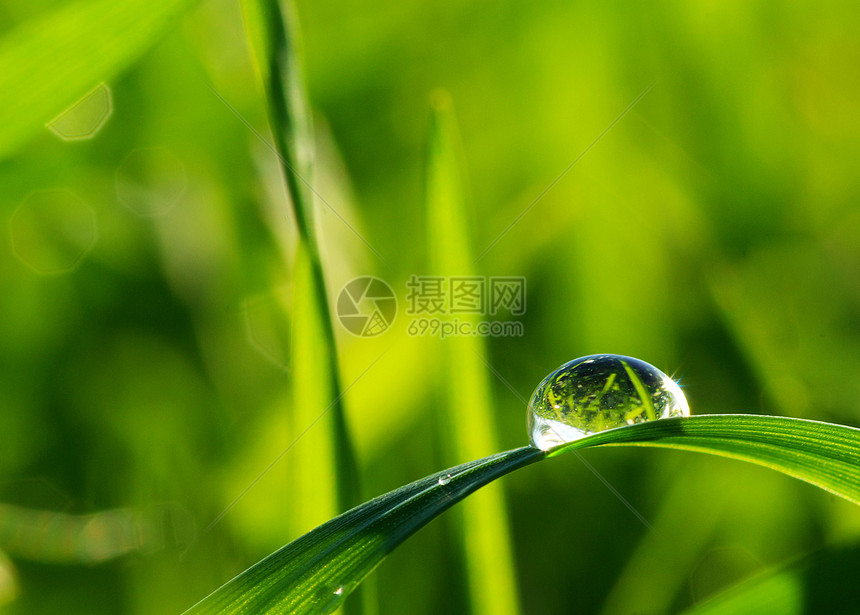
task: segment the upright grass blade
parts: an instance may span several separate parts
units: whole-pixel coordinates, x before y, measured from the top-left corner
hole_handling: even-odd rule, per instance
[[[321,323],[322,346],[325,350],[328,380],[324,397],[328,398],[332,420],[336,474],[330,480],[336,483],[338,508],[343,511],[359,501],[357,461],[346,423],[338,365],[337,352],[318,240],[316,236],[311,191],[312,131],[299,69],[299,62],[294,32],[291,4],[286,6],[276,0],[244,0],[243,7],[249,35],[267,99],[269,120],[298,229],[299,239],[306,251],[310,276],[308,300],[312,301]],[[321,406],[319,412],[325,411],[326,406]]]
[[[52,119],[100,83],[117,75],[152,45],[177,16],[193,4],[193,0],[83,0],[50,10],[47,14],[23,23],[6,34],[0,45],[0,158],[12,153]]]
[[[530,447],[512,450],[440,472],[367,502],[330,521],[260,561],[190,609],[187,613],[324,613],[334,609],[389,552],[433,518],[480,487],[513,470],[562,452],[602,445],[656,446],[697,451],[743,460],[778,470],[860,504],[860,428],[782,417],[743,415],[705,415],[692,417],[665,419],[618,428],[586,437],[546,453]]]
[[[459,141],[453,107],[448,93],[438,91],[432,98],[433,113],[428,154],[427,187],[428,248],[433,275],[461,278],[465,284],[473,283],[468,278],[473,276],[470,235],[460,171],[462,164],[457,154]],[[501,486],[492,486],[464,503],[460,510],[461,539],[468,577],[471,612],[477,615],[516,615],[519,611],[516,573],[510,545],[506,511]],[[454,336],[439,341],[443,367],[442,374],[446,409],[445,451],[453,460],[474,458],[498,449],[485,356],[484,338],[474,336]],[[458,314],[458,319],[476,325],[479,314]],[[448,287],[449,294],[457,290]]]
[[[301,244],[296,258],[293,279],[293,318],[291,354],[292,380],[291,440],[301,433],[310,425],[314,425],[314,429],[307,432],[291,454],[291,489],[292,501],[287,525],[292,531],[292,535],[298,536],[340,512],[335,491],[329,487],[336,475],[335,464],[335,443],[331,435],[331,423],[333,416],[329,413],[320,416],[331,401],[328,376],[327,349],[321,344],[324,314],[320,314],[314,299],[312,273],[306,247]]]

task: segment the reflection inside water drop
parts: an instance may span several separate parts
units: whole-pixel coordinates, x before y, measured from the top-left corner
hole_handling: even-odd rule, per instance
[[[533,446],[545,450],[603,430],[646,421],[679,416],[689,416],[689,409],[685,396],[676,382],[652,365],[631,357],[604,354],[582,357],[566,363],[546,377],[534,392],[528,406],[528,428],[530,441]]]

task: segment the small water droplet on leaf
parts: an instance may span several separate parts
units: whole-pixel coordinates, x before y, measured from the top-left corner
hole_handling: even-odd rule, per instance
[[[316,615],[327,615],[335,611],[342,605],[346,598],[347,593],[342,585],[334,588],[324,588],[318,591],[313,610],[310,612]]]

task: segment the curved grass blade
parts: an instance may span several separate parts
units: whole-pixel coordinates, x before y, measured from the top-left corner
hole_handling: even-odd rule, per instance
[[[544,457],[544,452],[531,447],[524,447],[451,468],[419,480],[367,502],[335,518],[282,548],[245,571],[190,609],[187,613],[327,613],[339,606],[337,598],[344,598],[397,546],[428,522],[474,491],[499,477]]]
[[[707,415],[657,420],[601,432],[545,452],[529,447],[516,449],[434,474],[359,506],[321,526],[259,562],[194,606],[188,613],[325,613],[333,610],[388,553],[427,522],[480,487],[522,466],[569,451],[601,445],[664,447],[703,452],[744,460],[778,470],[860,504],[860,429],[796,418],[750,415]]]
[[[97,85],[122,71],[150,46],[181,12],[193,4],[193,0],[83,0],[64,6],[19,25],[0,40],[0,134],[0,158],[11,153],[52,119]]]
[[[568,450],[599,445],[654,446],[709,453],[742,460],[771,468],[815,485],[860,505],[860,429],[852,427],[809,420],[775,416],[737,414],[733,415],[704,415],[685,418],[663,419],[620,428],[600,433],[549,451],[547,456],[555,456]]]

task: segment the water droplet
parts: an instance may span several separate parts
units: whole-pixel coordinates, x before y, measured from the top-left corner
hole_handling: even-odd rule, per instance
[[[533,394],[528,407],[528,428],[531,445],[544,450],[611,428],[658,419],[680,416],[689,416],[689,408],[685,396],[676,382],[655,367],[638,359],[617,355],[593,355],[573,360],[561,366],[542,381]]]
[[[319,591],[313,608],[311,613],[322,615],[327,615],[331,613],[341,606],[345,600],[347,593],[342,585],[334,588],[325,588]]]
[[[438,484],[441,485],[445,485],[449,484],[452,478],[451,474],[448,474],[438,479]]]

